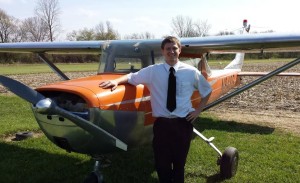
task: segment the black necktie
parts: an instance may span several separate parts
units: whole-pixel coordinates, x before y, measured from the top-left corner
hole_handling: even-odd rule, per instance
[[[171,112],[175,110],[176,106],[176,79],[175,74],[174,76],[175,71],[173,67],[170,67],[170,70],[168,83],[168,87],[167,104],[167,109]]]

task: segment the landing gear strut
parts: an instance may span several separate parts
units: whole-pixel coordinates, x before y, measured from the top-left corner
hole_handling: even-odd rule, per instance
[[[100,167],[100,161],[98,160],[95,161],[94,170],[85,178],[84,183],[104,183],[102,174],[101,173],[99,169]]]
[[[211,137],[208,139],[198,131],[195,128],[193,129],[194,133],[195,133],[206,142],[219,154],[219,158],[218,159],[217,164],[220,165],[220,174],[222,178],[224,178],[228,179],[232,177],[236,174],[238,166],[239,155],[237,149],[233,147],[227,147],[222,155],[221,151],[211,142],[214,140],[214,137]]]

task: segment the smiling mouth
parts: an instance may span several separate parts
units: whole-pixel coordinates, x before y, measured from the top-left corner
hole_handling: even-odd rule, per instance
[[[174,58],[172,59],[176,58],[176,55],[172,54],[171,54],[168,55],[169,58]]]

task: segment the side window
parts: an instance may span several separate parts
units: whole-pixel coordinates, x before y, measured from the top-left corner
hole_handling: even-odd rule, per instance
[[[181,58],[180,60],[185,63],[199,69],[198,67],[199,61],[200,63],[200,58]]]
[[[156,59],[154,60],[155,64],[164,63],[165,61],[163,56],[160,55],[154,58]]]
[[[114,72],[122,72],[126,73],[135,72],[141,69],[141,62],[142,62],[140,58],[117,58],[117,56],[114,60]]]

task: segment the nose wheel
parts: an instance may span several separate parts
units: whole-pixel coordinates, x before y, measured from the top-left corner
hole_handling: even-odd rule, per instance
[[[85,179],[83,183],[104,183],[103,176],[100,171],[99,169],[100,167],[100,163],[97,159],[95,162],[94,168],[94,172],[93,170]]]
[[[214,139],[214,137],[211,137],[208,139],[198,131],[194,128],[193,131],[196,134],[206,142],[219,154],[218,165],[220,165],[220,174],[222,178],[224,178],[228,179],[232,177],[236,174],[238,166],[239,156],[237,149],[233,147],[227,147],[224,152],[223,154],[212,142]]]
[[[103,177],[100,172],[94,171],[92,172],[85,178],[84,183],[104,183],[103,178]]]

